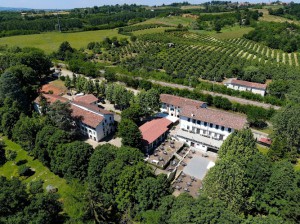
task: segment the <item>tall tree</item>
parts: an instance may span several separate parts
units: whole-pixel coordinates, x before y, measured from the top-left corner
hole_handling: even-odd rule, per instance
[[[92,152],[92,147],[88,144],[80,141],[76,141],[71,143],[66,144],[62,144],[58,146],[54,153],[54,156],[51,162],[51,166],[54,171],[59,174],[62,174],[65,178],[69,179],[76,178],[82,181],[87,177],[88,169],[88,165]]]
[[[142,139],[142,135],[138,127],[133,121],[126,119],[122,119],[118,127],[118,134],[122,139],[122,143],[124,146],[128,146],[136,148],[142,148],[142,142],[141,144]]]

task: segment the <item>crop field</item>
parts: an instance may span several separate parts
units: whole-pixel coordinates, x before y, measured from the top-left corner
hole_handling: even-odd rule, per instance
[[[219,39],[224,39],[239,38],[253,30],[253,28],[251,27],[246,27],[234,26],[230,26],[232,27],[227,27],[223,28],[221,32],[218,33],[214,31],[196,30],[191,31],[195,33],[209,35],[215,37]]]
[[[138,24],[163,24],[171,26],[177,26],[179,24],[183,24],[181,25],[187,26],[191,23],[195,21],[195,19],[191,18],[186,18],[179,16],[171,16],[169,17],[164,17],[158,18],[160,17],[150,19]]]
[[[21,146],[11,141],[6,138],[3,138],[6,148],[17,152],[17,156],[15,161],[10,161],[1,167],[0,168],[0,174],[8,178],[14,177],[18,177],[18,166],[16,165],[16,161],[25,160],[29,161],[25,164],[35,171],[35,174],[28,178],[21,180],[28,185],[31,181],[44,180],[44,188],[49,185],[53,185],[54,187],[58,188],[58,192],[64,205],[64,211],[71,217],[75,219],[81,215],[83,211],[81,199],[83,196],[84,191],[84,187],[80,184],[76,183],[71,183],[67,184],[66,180],[58,176],[53,173],[39,161],[28,155],[26,151],[21,148]]]
[[[78,49],[82,47],[86,47],[89,42],[96,41],[102,41],[104,37],[111,37],[115,36],[120,37],[127,37],[122,35],[118,34],[117,29],[112,30],[107,30],[91,31],[71,33],[67,33],[49,32],[40,34],[16,36],[0,38],[0,45],[16,46],[23,47],[34,47],[39,48],[43,50],[47,53],[51,53],[57,50],[60,44],[64,41],[68,41],[71,45],[73,47]]]
[[[263,17],[260,18],[260,21],[273,22],[279,22],[283,23],[285,22],[294,23],[298,25],[300,25],[300,22],[298,21],[288,19],[283,17],[272,15],[270,15],[267,8],[263,8],[265,9],[259,9],[258,11],[263,13]]]

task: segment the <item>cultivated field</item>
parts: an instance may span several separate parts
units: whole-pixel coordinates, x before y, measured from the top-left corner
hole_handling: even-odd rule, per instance
[[[43,50],[47,53],[50,53],[57,50],[60,44],[64,41],[70,42],[71,46],[78,49],[82,47],[86,47],[89,42],[96,41],[102,41],[104,37],[111,37],[115,36],[120,37],[126,37],[117,33],[117,29],[112,30],[107,30],[91,31],[71,33],[65,33],[51,32],[40,34],[16,36],[0,38],[0,45],[16,46],[23,47],[34,47],[39,48]]]
[[[219,39],[226,39],[239,38],[248,33],[254,28],[250,27],[246,27],[235,26],[231,27],[227,27],[223,28],[221,32],[217,33],[216,31],[195,30],[191,31],[199,34],[203,34],[212,36]]]
[[[195,21],[195,19],[191,18],[186,18],[179,16],[171,16],[169,17],[153,18],[138,24],[163,24],[171,26],[177,26],[179,24],[183,24],[181,25],[187,26],[191,23]]]

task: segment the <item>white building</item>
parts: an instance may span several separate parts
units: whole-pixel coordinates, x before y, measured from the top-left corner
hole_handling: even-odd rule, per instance
[[[264,96],[266,92],[267,86],[267,84],[265,84],[250,82],[241,80],[233,79],[229,79],[229,81],[223,84],[228,88],[235,89],[233,90],[245,91],[249,91],[253,93],[258,94],[262,96]]]
[[[220,148],[225,139],[234,131],[242,129],[247,126],[247,121],[246,117],[232,113],[207,108],[207,104],[204,102],[171,95],[165,94],[160,94],[161,106],[161,112],[165,113],[173,117],[179,117],[180,125],[180,129],[177,131],[176,136],[179,140],[184,142],[190,146],[203,151],[211,150],[216,151]]]
[[[190,146],[203,151],[207,151],[209,149],[213,151],[217,151],[221,146],[224,141],[233,131],[245,128],[247,124],[247,119],[243,116],[218,110],[206,108],[197,108],[190,106],[185,106],[182,110],[180,117],[180,129],[177,133],[178,140],[184,141]]]
[[[160,97],[161,105],[161,109],[160,107],[161,112],[169,115],[170,116],[179,118],[179,116],[181,112],[183,107],[188,105],[191,106],[203,108],[207,108],[207,104],[205,102],[189,99],[181,97],[168,94],[161,94]]]
[[[56,101],[60,101],[65,103],[69,103],[72,110],[72,115],[78,123],[80,127],[80,131],[91,139],[98,142],[110,134],[115,131],[114,122],[114,114],[110,112],[100,108],[94,104],[98,100],[90,94],[83,96],[77,97],[72,101],[60,96],[52,94],[42,94],[50,104]],[[36,98],[34,106],[37,111],[41,113],[40,98]]]

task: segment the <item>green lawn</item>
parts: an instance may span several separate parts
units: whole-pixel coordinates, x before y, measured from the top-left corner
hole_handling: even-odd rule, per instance
[[[256,144],[256,145],[258,149],[262,154],[266,155],[269,149],[269,148],[262,146],[258,144]]]
[[[90,31],[82,32],[69,33],[49,32],[40,34],[28,35],[14,36],[10,37],[0,38],[0,44],[3,45],[13,46],[28,47],[34,47],[42,49],[47,53],[50,53],[57,50],[60,44],[64,41],[70,42],[71,46],[78,49],[82,47],[86,47],[89,42],[96,41],[102,41],[104,37],[111,37],[115,36],[120,37],[126,37],[117,33],[117,29],[109,30]]]
[[[9,140],[5,137],[3,137],[3,140],[6,145],[6,149],[9,149],[17,152],[17,157],[15,161],[11,161],[7,162],[4,166],[0,167],[0,175],[4,176],[8,178],[14,177],[18,177],[18,167],[15,163],[21,160],[26,160],[28,161],[26,165],[34,169],[36,174],[26,179],[22,179],[23,183],[28,184],[32,181],[39,180],[44,180],[44,187],[51,185],[57,188],[64,206],[64,211],[74,220],[78,218],[82,215],[84,209],[81,202],[85,188],[82,184],[76,183],[72,183],[68,184],[65,179],[59,177],[53,173],[38,160],[33,159],[33,157],[29,156],[27,152],[21,148],[21,146]]]
[[[203,34],[210,35],[216,38],[221,39],[226,39],[239,38],[248,33],[254,28],[250,27],[246,27],[234,26],[232,27],[226,27],[222,29],[220,33],[218,33],[215,31],[196,30],[191,31],[193,32]]]

